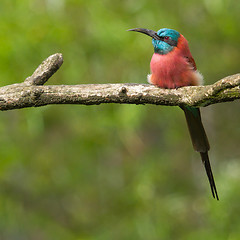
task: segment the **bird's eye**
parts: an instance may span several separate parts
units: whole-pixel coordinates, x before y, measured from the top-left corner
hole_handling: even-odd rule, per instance
[[[165,41],[169,40],[170,37],[169,36],[165,36],[164,39]]]

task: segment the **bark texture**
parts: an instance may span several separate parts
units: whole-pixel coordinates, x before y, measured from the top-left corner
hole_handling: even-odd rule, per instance
[[[38,107],[51,104],[72,104],[95,105],[103,103],[142,104],[150,104],[172,106],[180,106],[185,105],[198,107],[202,107],[217,103],[231,101],[240,99],[240,74],[228,76],[211,85],[203,86],[185,87],[177,89],[161,89],[152,85],[146,84],[134,84],[130,83],[114,84],[93,84],[71,85],[51,85],[43,86],[52,75],[59,69],[63,62],[62,54],[56,53],[43,61],[30,77],[21,83],[4,86],[0,88],[0,110],[7,110],[24,108],[29,107]]]

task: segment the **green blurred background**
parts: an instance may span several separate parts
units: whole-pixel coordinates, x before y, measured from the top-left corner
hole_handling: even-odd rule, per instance
[[[183,113],[179,108],[175,107],[122,105],[108,104],[98,106],[62,105],[0,112],[0,240],[7,240],[56,240],[102,240],[111,239],[118,240],[199,239],[240,240],[240,124],[240,103],[236,101],[231,103],[218,104],[202,109],[204,123],[211,145],[210,156],[220,198],[219,202],[212,199],[206,175],[198,154],[193,151]],[[149,64],[153,51],[150,39],[143,35],[125,31],[136,26],[156,30],[165,27],[176,29],[188,39],[192,53],[200,70],[205,77],[205,84],[211,84],[226,76],[239,72],[240,34],[240,3],[234,0],[195,1],[189,0],[162,1],[152,0],[95,1],[71,0],[0,0],[0,72],[1,86],[21,82],[34,71],[43,59],[56,52],[62,52],[65,62],[59,71],[46,84],[129,83],[146,83],[146,76],[149,72]]]

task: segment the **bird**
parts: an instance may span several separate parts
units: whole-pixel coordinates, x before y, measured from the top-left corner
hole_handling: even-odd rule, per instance
[[[127,30],[146,34],[152,38],[152,44],[154,49],[154,53],[151,59],[150,65],[151,73],[147,77],[149,83],[161,88],[170,89],[177,89],[186,86],[195,86],[203,84],[203,76],[197,69],[196,64],[189,48],[188,42],[184,36],[175,30],[167,28],[163,28],[157,31],[155,31],[143,28],[134,28]],[[184,112],[193,147],[195,151],[200,152],[201,159],[206,171],[213,198],[219,200],[216,186],[212,171],[208,154],[210,147],[209,143],[201,118],[200,108],[196,107],[182,105],[180,107]]]

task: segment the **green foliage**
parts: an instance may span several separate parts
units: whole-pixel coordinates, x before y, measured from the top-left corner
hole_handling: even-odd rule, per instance
[[[239,184],[240,178],[240,150],[238,144],[240,137],[238,102],[214,105],[203,110],[203,118],[212,148],[210,153],[220,201],[213,200],[200,158],[192,149],[183,113],[180,109],[171,107],[118,105],[82,106],[52,106],[4,112],[0,114],[0,239],[89,240],[122,239],[145,239],[149,240],[164,239],[207,239],[227,239],[236,240],[240,238],[239,202],[240,198]],[[65,62],[55,76],[49,80],[48,84],[110,83],[125,82],[145,83],[153,50],[149,38],[125,31],[130,28],[143,27],[155,30],[164,27],[176,29],[189,40],[192,53],[200,70],[205,77],[206,84],[210,84],[225,76],[239,72],[239,48],[240,37],[239,26],[240,18],[238,1],[229,0],[203,1],[186,1],[126,0],[122,1],[40,0],[1,0],[0,7],[1,30],[0,35],[0,77],[2,86],[22,81],[33,72],[43,59],[56,52],[62,52]]]

